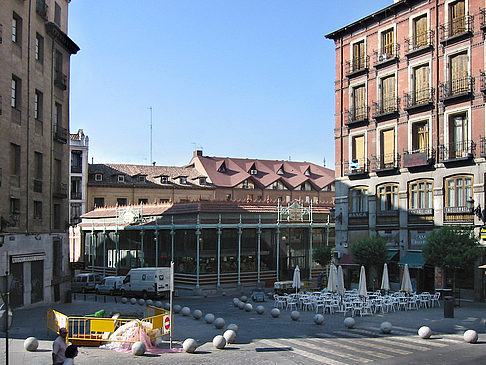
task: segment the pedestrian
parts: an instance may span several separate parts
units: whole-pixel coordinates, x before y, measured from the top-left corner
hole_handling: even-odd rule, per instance
[[[53,365],[61,365],[64,363],[65,357],[65,352],[67,347],[67,343],[66,341],[68,333],[67,329],[63,327],[62,326],[59,330],[59,335],[55,340],[53,344],[53,348],[52,355]]]
[[[70,345],[66,348],[65,355],[66,360],[65,358],[63,365],[75,365],[74,360],[74,359],[78,354],[78,347],[75,345]]]

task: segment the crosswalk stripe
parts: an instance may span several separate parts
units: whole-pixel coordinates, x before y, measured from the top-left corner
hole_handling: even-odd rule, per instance
[[[359,349],[354,346],[346,345],[346,342],[350,342],[353,343],[354,339],[337,339],[333,341],[329,339],[318,339],[319,343],[322,343],[328,345],[333,345],[337,346],[342,349],[346,349],[351,351],[356,354],[362,353],[373,357],[377,357],[383,359],[388,359],[394,357],[388,354],[384,354],[359,348]]]
[[[336,334],[341,335],[345,338],[348,337],[359,338],[363,338],[363,336],[362,334],[354,333],[350,331],[335,331],[332,333]]]
[[[422,351],[427,351],[431,349],[417,344],[412,344],[401,341],[399,342],[395,341],[390,338],[381,337],[383,338],[381,338],[373,338],[367,339],[371,342],[371,346],[373,346],[373,342],[380,342],[384,344],[389,343],[390,345],[397,346],[404,348]],[[344,342],[354,343],[355,339],[345,339]]]
[[[464,342],[463,338],[459,339],[455,339],[444,337],[432,337],[431,341],[437,341],[450,343],[454,344],[458,344],[459,343]]]
[[[374,360],[370,359],[361,356],[357,356],[340,351],[333,350],[332,348],[328,347],[324,348],[314,345],[314,339],[309,339],[304,343],[298,343],[304,341],[299,341],[296,343],[302,346],[307,347],[308,347],[315,350],[323,351],[326,353],[340,357],[348,358],[348,359],[359,362],[364,363],[369,362]],[[339,344],[336,340],[335,346],[339,348]],[[293,344],[296,340],[290,340]]]
[[[370,346],[378,350],[394,353],[402,355],[407,355],[412,353],[412,352],[396,348],[397,347],[389,347],[381,346],[375,343],[370,343],[371,341],[362,340],[354,339],[351,343],[356,344],[364,346]],[[375,339],[367,339],[370,340],[377,340]],[[372,341],[375,342],[377,341]]]
[[[294,348],[292,348],[292,352],[299,355],[313,360],[319,362],[331,365],[341,365],[344,363],[341,361],[337,361],[333,359],[323,356],[308,352],[300,349]],[[281,347],[282,345],[281,343],[270,340],[264,339],[266,340],[261,340],[260,342],[273,347]]]
[[[405,348],[407,344],[412,348],[424,351],[427,351],[431,349],[431,347],[445,347],[448,345],[442,344],[429,342],[425,343],[423,339],[418,338],[402,337],[388,337],[382,339],[385,341],[394,343],[399,346],[400,346],[402,343]]]

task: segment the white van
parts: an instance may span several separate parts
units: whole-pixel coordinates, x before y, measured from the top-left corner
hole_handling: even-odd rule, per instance
[[[104,278],[103,278],[101,282],[100,283],[96,285],[96,290],[95,290],[97,294],[107,294],[111,295],[118,294],[120,291],[121,287],[123,284],[124,276],[108,276]]]
[[[146,268],[136,268],[129,271],[124,280],[121,289],[122,297],[127,294],[140,295],[144,298],[153,297],[157,297],[168,294],[170,289],[170,267],[150,267]]]
[[[95,286],[101,281],[101,276],[97,274],[93,273],[85,273],[83,274],[79,274],[74,277],[71,284],[71,288],[73,292],[79,291],[83,293],[95,290]]]

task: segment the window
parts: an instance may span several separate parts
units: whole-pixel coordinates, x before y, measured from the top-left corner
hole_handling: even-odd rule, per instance
[[[41,63],[43,63],[44,53],[44,40],[42,36],[38,33],[36,33],[35,44],[35,59]]]
[[[140,182],[144,182],[146,181],[146,177],[144,175],[140,175],[138,178],[139,183]]]
[[[394,30],[393,28],[385,31],[381,33],[382,57],[383,55],[385,59],[394,57],[395,56],[394,47]]]
[[[34,219],[41,220],[42,220],[42,201],[34,201]]]
[[[300,185],[300,190],[305,191],[311,191],[312,189],[312,187],[310,183],[309,182],[305,182]]]
[[[13,215],[19,215],[20,213],[20,199],[16,198],[10,198],[10,213]]]
[[[281,175],[285,174],[284,167],[283,169],[283,165],[278,169],[277,174]]]
[[[123,175],[118,175],[117,177],[117,181],[120,182],[125,182],[125,176]]]
[[[225,162],[223,162],[218,169],[218,172],[223,173],[227,172],[227,168],[226,167]]]
[[[162,203],[169,203],[170,200],[168,199],[164,199],[163,198],[159,199],[159,202]]]
[[[12,143],[10,145],[10,173],[11,175],[20,176],[20,155],[21,149],[20,151],[20,146]]]
[[[117,198],[117,205],[120,206],[127,206],[127,198]]]
[[[14,12],[13,14],[12,21],[12,42],[18,44],[19,46],[21,45],[22,37],[22,19],[19,15]]]
[[[366,55],[365,52],[365,45],[364,40],[353,44],[352,68],[354,72],[355,71],[360,70],[366,67],[365,60]]]
[[[281,180],[276,180],[275,182],[271,184],[271,189],[276,190],[287,190],[287,187],[285,186]]]
[[[412,85],[413,89],[413,105],[427,103],[431,101],[430,89],[429,82],[429,76],[430,72],[428,63],[427,65],[422,65],[413,69],[412,75],[413,81]]]
[[[95,181],[100,182],[103,180],[103,175],[99,173],[96,173],[95,176]]]
[[[251,180],[248,179],[246,180],[242,183],[240,187],[244,189],[254,189],[255,187],[254,182]]]
[[[82,192],[81,181],[81,177],[73,176],[71,176],[71,199],[75,200],[79,200],[82,199]]]
[[[409,205],[410,209],[420,209],[433,208],[433,185],[431,181],[418,181],[409,184]]]
[[[469,139],[469,133],[467,113],[466,112],[454,115],[449,117],[449,158],[458,158],[465,157],[470,152]]]
[[[57,203],[55,204],[53,204],[53,223],[54,229],[61,229],[61,205]]]
[[[380,131],[380,168],[391,168],[395,166],[395,132],[393,128]]]
[[[429,45],[428,44],[428,34],[427,36],[428,31],[427,16],[426,14],[418,17],[413,20],[413,48],[415,49]]]
[[[366,94],[366,90],[365,85],[361,85],[353,88],[352,90],[352,94],[353,116],[352,114],[353,120],[362,120],[367,118],[367,109]]]
[[[469,91],[468,65],[468,60],[467,53],[461,53],[450,57],[450,95],[455,95],[465,93]]]
[[[199,184],[202,185],[206,185],[206,178],[204,177],[200,177],[199,180]]]
[[[450,23],[450,32],[449,36],[453,36],[462,33],[466,31],[465,2],[464,0],[460,0],[453,3],[449,5]]]
[[[380,111],[382,113],[386,113],[395,112],[397,109],[397,105],[395,93],[395,75],[391,75],[381,79],[381,95],[382,107]]]
[[[21,93],[21,80],[15,76],[13,75],[12,74],[11,89],[11,107],[19,110],[21,103],[20,97]]]
[[[161,183],[163,184],[167,184],[168,182],[168,177],[166,176],[161,176]]]
[[[180,179],[180,184],[187,184],[187,177],[183,176],[181,176]]]
[[[39,152],[34,152],[34,179],[39,180],[43,180],[43,154]]]
[[[364,212],[368,212],[367,193],[367,187],[357,187],[350,189],[349,195],[349,210],[351,213]]]
[[[60,184],[61,183],[62,175],[62,161],[59,159],[54,159],[54,164],[53,179],[56,184]]]
[[[148,199],[146,198],[142,198],[138,199],[138,204],[140,205],[144,204],[148,204]]]
[[[37,120],[42,120],[43,118],[43,95],[41,91],[35,90],[34,99],[34,118]]]
[[[54,21],[60,28],[61,26],[61,8],[57,2],[55,2],[55,8]]]
[[[94,207],[101,208],[99,207],[103,207],[105,206],[104,199],[103,197],[95,197],[94,200]]]
[[[363,135],[358,136],[353,136],[352,138],[351,157],[351,161],[350,168],[353,170],[364,169],[366,161],[365,160],[365,136]]]
[[[71,150],[71,172],[75,173],[79,173],[82,172],[82,151],[77,150],[73,150],[72,152]]]
[[[398,185],[392,184],[380,186],[378,187],[378,191],[379,211],[393,211],[398,210]]]
[[[445,184],[446,188],[446,207],[463,207],[467,206],[467,201],[472,199],[473,195],[473,182],[472,177],[468,176],[458,176],[447,179]]]
[[[305,176],[310,176],[311,174],[310,167],[308,167],[304,173]]]
[[[249,202],[253,201],[253,194],[247,194],[247,201]]]
[[[427,152],[429,145],[429,136],[428,121],[422,121],[412,124],[412,152],[416,153]]]

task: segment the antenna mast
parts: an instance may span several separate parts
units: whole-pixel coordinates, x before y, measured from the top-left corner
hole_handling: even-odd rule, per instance
[[[147,109],[150,109],[150,166],[153,162],[152,153],[152,106],[151,106]]]

